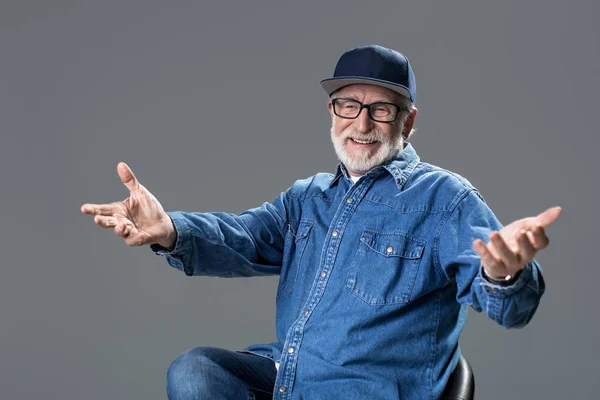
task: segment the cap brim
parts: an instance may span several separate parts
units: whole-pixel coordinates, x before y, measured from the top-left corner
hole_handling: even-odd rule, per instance
[[[412,101],[410,93],[406,87],[387,81],[380,80],[372,78],[358,77],[339,77],[337,78],[331,78],[323,80],[320,83],[324,90],[330,95],[337,90],[345,86],[353,84],[370,84],[387,88],[411,100]]]

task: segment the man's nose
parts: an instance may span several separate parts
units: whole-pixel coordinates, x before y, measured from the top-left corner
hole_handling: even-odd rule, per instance
[[[368,108],[363,108],[360,112],[355,122],[357,131],[360,133],[367,133],[372,130],[373,126],[373,121],[370,117]]]

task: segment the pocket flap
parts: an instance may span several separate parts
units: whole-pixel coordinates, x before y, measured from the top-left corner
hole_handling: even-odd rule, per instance
[[[294,223],[289,223],[289,229],[290,233],[294,236],[296,241],[303,238],[307,237],[311,229],[314,224],[314,220],[303,219],[305,220],[301,220],[296,226]]]
[[[414,238],[402,233],[397,232],[385,233],[366,228],[363,232],[360,240],[373,250],[378,253],[387,257],[400,257],[410,259],[417,259],[422,257],[426,241],[421,239]]]

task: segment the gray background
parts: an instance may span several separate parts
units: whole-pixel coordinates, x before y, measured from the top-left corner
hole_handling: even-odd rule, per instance
[[[102,230],[78,210],[84,202],[113,202],[129,196],[116,173],[117,162],[124,160],[168,210],[239,212],[272,200],[297,179],[335,169],[336,159],[329,137],[329,117],[319,80],[330,76],[342,51],[374,42],[407,53],[414,67],[418,85],[418,130],[412,141],[422,159],[462,174],[478,187],[503,224],[558,205],[564,208],[563,216],[548,230],[551,246],[537,255],[549,286],[537,314],[524,330],[506,330],[472,311],[460,344],[475,369],[478,399],[596,399],[599,344],[597,290],[600,274],[596,260],[598,179],[595,158],[599,143],[596,123],[600,104],[598,3],[593,1],[399,2],[221,2],[217,4],[186,1],[3,1],[0,6],[0,97],[2,206],[0,304],[0,398],[121,399],[165,399],[165,371],[172,360],[190,347],[209,345],[235,349],[254,343],[274,340],[274,305],[277,277],[241,279],[189,278],[170,267],[147,247],[129,248],[109,230]]]

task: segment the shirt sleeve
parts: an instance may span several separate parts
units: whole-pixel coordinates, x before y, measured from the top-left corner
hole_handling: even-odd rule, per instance
[[[483,312],[490,318],[506,328],[517,328],[525,326],[532,318],[538,306],[545,289],[545,285],[540,264],[534,259],[522,270],[518,277],[511,285],[503,286],[488,282],[484,277],[481,261],[472,244],[477,237],[488,244],[490,232],[501,230],[502,226],[478,191],[471,189],[459,202],[442,223],[439,237],[437,254],[439,265],[448,280],[455,281],[457,289],[456,299],[463,304],[470,304],[477,312]]]
[[[178,234],[174,249],[170,251],[157,244],[149,246],[155,254],[166,257],[168,264],[188,275],[200,275],[226,277],[239,277],[276,275],[280,273],[288,215],[288,200],[286,192],[282,192],[272,203],[266,202],[260,206],[246,211],[238,215],[224,212],[203,213],[175,211],[167,213],[171,218]]]

